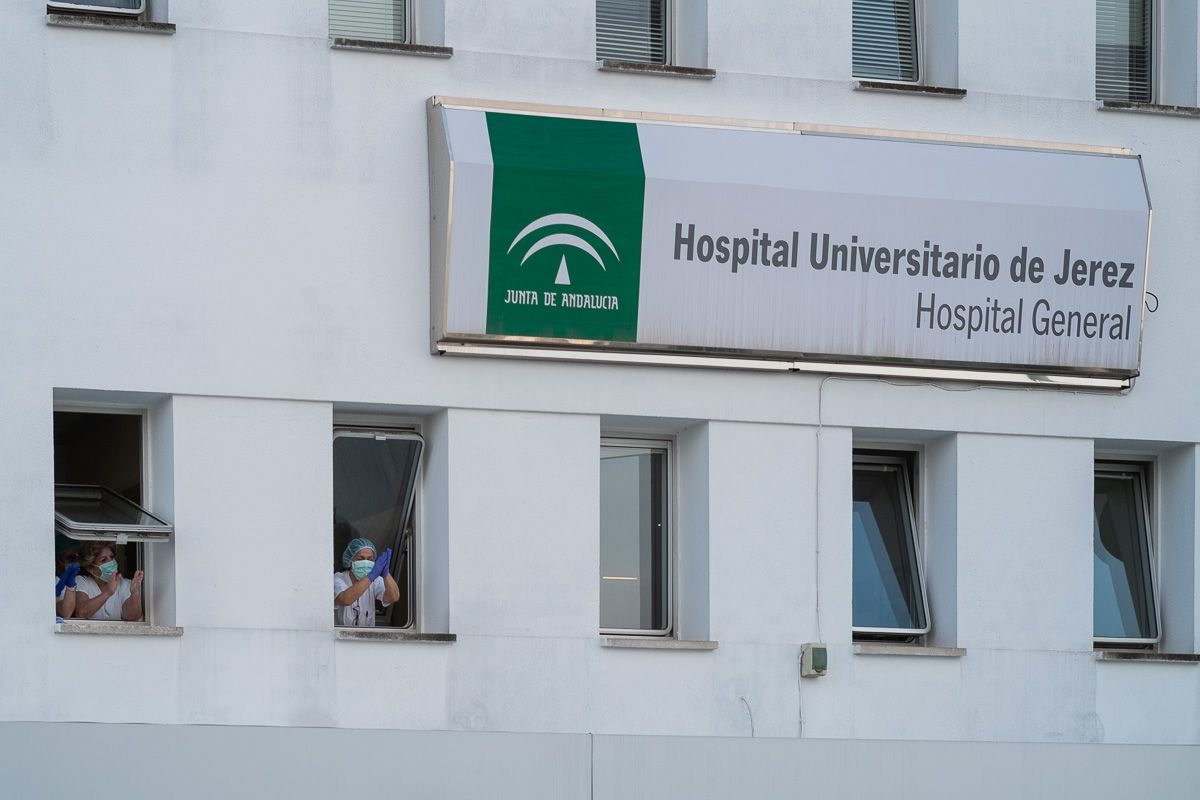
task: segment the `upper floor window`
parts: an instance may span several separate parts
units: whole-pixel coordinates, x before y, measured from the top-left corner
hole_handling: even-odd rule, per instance
[[[853,565],[852,624],[855,635],[899,637],[913,637],[927,633],[930,627],[920,550],[918,544],[915,508],[909,459],[906,455],[855,451],[853,466]]]
[[[174,526],[144,508],[144,483],[145,416],[139,412],[55,411],[54,416],[54,468],[55,474],[54,511],[56,599],[57,614],[64,618],[132,622],[146,618],[143,596],[148,593],[150,575],[146,547],[155,542],[170,542]]]
[[[1097,462],[1095,469],[1094,515],[1094,636],[1097,643],[1151,645],[1159,639],[1159,623],[1151,536],[1147,472],[1146,465],[1108,462]]]
[[[1154,88],[1152,84],[1154,36],[1153,31],[1154,8],[1151,0],[1097,0],[1096,11],[1096,94],[1098,99],[1149,103],[1153,100]]]
[[[137,17],[145,14],[148,6],[148,0],[80,0],[76,2],[71,0],[47,0],[47,10],[54,12],[75,12],[93,14],[108,14],[132,17]]]
[[[415,496],[424,444],[420,435],[414,431],[346,427],[335,429],[333,443],[333,544],[335,625],[357,627],[411,627],[415,620]]]
[[[412,21],[412,4],[406,0],[329,0],[329,34],[331,38],[398,44],[411,43]]]
[[[612,60],[659,64],[671,64],[670,20],[671,0],[596,0],[596,56],[598,60]]]
[[[671,547],[669,523],[671,505],[670,442],[607,438],[601,441],[600,462],[600,628],[606,633],[647,634],[671,634]]]
[[[853,0],[852,21],[852,51],[853,75],[858,78],[903,82],[915,82],[919,80],[917,20],[916,0]]]

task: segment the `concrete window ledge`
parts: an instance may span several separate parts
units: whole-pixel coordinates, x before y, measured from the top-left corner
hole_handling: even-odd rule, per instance
[[[599,62],[599,71],[687,78],[706,80],[713,80],[716,76],[716,70],[708,68],[678,66],[608,59],[604,59]]]
[[[394,43],[336,37],[330,40],[330,48],[335,49],[355,50],[447,59],[453,56],[453,47],[407,43]]]
[[[335,632],[335,638],[339,640],[389,642],[454,643],[457,638],[456,634],[450,633],[427,633],[404,630],[397,630],[374,628],[337,628]]]
[[[1151,663],[1175,663],[1196,664],[1200,663],[1200,654],[1178,653],[1170,653],[1143,651],[1097,650],[1094,657],[1099,661],[1117,661]]]
[[[183,627],[154,625],[139,623],[73,621],[68,620],[55,625],[55,633],[66,634],[167,637],[179,637],[183,635],[184,631]]]
[[[902,84],[877,81],[862,80],[856,81],[853,88],[857,91],[867,91],[918,95],[934,97],[957,98],[965,97],[966,89],[913,84]]]
[[[175,24],[100,15],[53,13],[48,13],[46,17],[47,25],[78,28],[123,31],[156,34],[174,34],[176,30]]]
[[[1200,117],[1200,107],[1170,105],[1124,101],[1104,100],[1099,106],[1100,111],[1119,111],[1173,116]]]
[[[684,640],[660,637],[616,636],[600,636],[601,647],[620,648],[674,650],[709,651],[717,649],[719,642],[702,640]]]
[[[898,644],[889,644],[861,643],[854,645],[854,654],[860,655],[900,656],[919,657],[941,657],[960,658],[966,655],[966,648],[946,647],[933,647]]]

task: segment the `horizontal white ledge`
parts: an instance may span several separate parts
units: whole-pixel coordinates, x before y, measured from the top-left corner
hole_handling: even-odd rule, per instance
[[[184,628],[176,626],[151,625],[143,623],[130,622],[84,621],[67,620],[56,624],[54,632],[64,634],[169,637],[178,637],[183,635]]]
[[[621,648],[708,651],[717,649],[719,642],[704,640],[684,640],[662,637],[614,636],[601,636],[601,647]]]
[[[1130,388],[1131,378],[1104,378],[1038,373],[1002,372],[952,367],[928,367],[913,365],[868,364],[816,361],[795,361],[733,356],[709,356],[685,353],[630,352],[599,348],[574,350],[549,347],[467,343],[455,341],[439,341],[436,345],[437,353],[450,356],[488,357],[557,361],[753,370],[877,378],[891,378],[924,381],[959,381],[982,384],[995,384],[1045,388],[1071,388],[1121,391]]]
[[[941,657],[960,658],[966,656],[966,649],[954,647],[933,647],[897,644],[872,644],[862,643],[854,645],[854,654],[860,655],[900,656],[919,657]]]
[[[339,640],[387,642],[453,643],[458,639],[455,633],[428,633],[403,630],[395,630],[372,628],[336,628],[334,637]]]

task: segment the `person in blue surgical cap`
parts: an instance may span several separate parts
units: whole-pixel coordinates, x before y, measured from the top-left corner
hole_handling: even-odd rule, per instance
[[[387,549],[376,561],[375,544],[369,539],[360,537],[351,540],[342,555],[342,564],[345,570],[334,574],[334,590],[335,624],[340,626],[373,627],[375,623],[375,604],[378,599],[385,606],[390,606],[400,598],[400,590],[389,570],[391,548]]]

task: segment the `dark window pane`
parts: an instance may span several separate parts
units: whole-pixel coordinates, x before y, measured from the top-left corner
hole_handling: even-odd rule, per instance
[[[1150,0],[1098,0],[1096,11],[1096,89],[1097,99],[1139,102],[1150,102],[1152,98],[1151,86],[1152,62],[1152,5]]]
[[[423,442],[414,434],[390,434],[356,431],[338,431],[335,435],[333,450],[334,515],[333,526],[334,571],[343,571],[342,552],[353,538],[366,537],[376,543],[377,555],[392,547],[391,572],[401,588],[401,600],[389,608],[377,610],[377,625],[406,626],[411,624],[412,533],[411,512]]]
[[[1095,477],[1094,514],[1094,635],[1099,638],[1157,639],[1157,629],[1141,474],[1137,472],[1100,472]]]
[[[600,624],[603,629],[661,631],[667,629],[668,575],[666,513],[667,503],[666,452],[661,450],[631,447],[602,447],[600,470]]]
[[[854,0],[852,15],[852,63],[854,77],[901,81],[917,81],[917,35],[914,0]]]
[[[662,64],[666,63],[665,4],[662,0],[596,0],[597,58]]]
[[[853,499],[853,624],[855,628],[911,630],[924,630],[927,624],[909,509],[911,505],[903,472],[898,466],[872,465],[856,465],[854,472]]]

